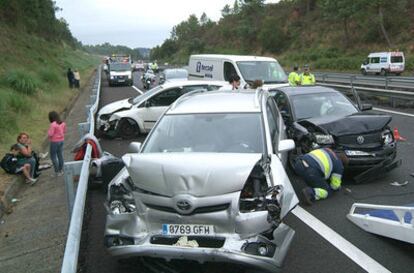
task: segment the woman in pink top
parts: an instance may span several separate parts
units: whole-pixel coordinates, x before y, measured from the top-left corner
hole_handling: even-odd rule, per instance
[[[63,122],[61,120],[58,113],[54,111],[48,113],[50,124],[48,131],[48,136],[50,143],[50,156],[53,163],[55,173],[54,176],[59,176],[63,175],[63,166],[64,164],[63,153],[64,135],[66,131],[66,124]]]

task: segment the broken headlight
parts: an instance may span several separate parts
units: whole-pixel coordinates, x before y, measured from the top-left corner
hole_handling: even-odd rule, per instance
[[[393,134],[392,134],[391,130],[387,129],[383,131],[381,135],[382,139],[384,145],[390,144],[394,142]]]
[[[321,144],[334,144],[334,140],[332,135],[318,134],[314,134],[316,143]]]
[[[128,184],[128,179],[124,183],[114,184],[110,185],[109,192],[110,197],[108,203],[108,207],[110,211],[114,214],[132,213],[136,211],[136,207],[135,200],[130,187]]]
[[[244,187],[241,192],[239,202],[239,209],[241,213],[248,213],[260,211],[268,211],[268,221],[271,222],[278,223],[280,220],[280,215],[281,207],[278,198],[280,201],[280,195],[282,194],[282,190],[281,186],[277,186],[269,187],[263,169],[260,165],[256,165],[253,169]]]

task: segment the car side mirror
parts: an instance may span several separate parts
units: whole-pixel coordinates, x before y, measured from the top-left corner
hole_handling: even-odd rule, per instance
[[[359,110],[364,111],[372,110],[373,107],[372,104],[362,104],[361,107],[362,108]]]
[[[141,148],[141,144],[142,146],[141,142],[131,142],[128,147],[128,151],[132,153],[139,153]]]
[[[364,60],[363,65],[367,65],[368,63],[369,62],[365,61]]]
[[[279,152],[284,152],[292,150],[295,148],[295,142],[291,139],[284,139],[279,142],[278,149]]]

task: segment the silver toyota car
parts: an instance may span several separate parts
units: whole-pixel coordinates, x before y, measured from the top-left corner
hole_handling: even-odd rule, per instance
[[[122,157],[125,166],[109,184],[106,204],[107,212],[105,235],[105,244],[112,255],[121,257],[146,256],[173,259],[184,259],[200,261],[223,261],[252,266],[256,268],[274,272],[280,269],[294,235],[294,231],[281,221],[297,204],[298,200],[284,168],[288,151],[294,148],[293,140],[285,139],[283,121],[274,101],[266,91],[258,90],[235,92],[230,91],[192,92],[180,98],[168,109],[157,123],[142,146],[138,143],[132,143],[129,148],[134,151]]]

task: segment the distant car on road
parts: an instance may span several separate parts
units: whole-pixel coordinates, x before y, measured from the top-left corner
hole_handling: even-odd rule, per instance
[[[131,66],[129,63],[113,63],[115,62],[108,64],[108,70],[107,77],[109,85],[109,86],[120,85],[127,85],[132,86],[133,82],[133,78]]]
[[[140,133],[148,133],[165,110],[177,99],[182,95],[197,89],[216,90],[223,86],[223,82],[203,81],[188,81],[184,80],[165,83],[154,88],[139,96],[111,103],[101,108],[98,113],[97,120],[97,129],[101,132],[108,135],[118,136],[126,138],[130,138]]]
[[[119,257],[148,256],[167,259],[184,259],[202,262],[210,261],[233,262],[265,272],[279,272],[291,244],[295,232],[282,221],[297,204],[298,200],[279,156],[294,148],[294,142],[279,134],[283,121],[272,98],[265,92],[231,92],[227,91],[195,92],[181,98],[166,111],[141,147],[140,143],[132,143],[131,152],[122,157],[126,167],[109,183],[106,203],[107,211],[105,234],[105,244],[110,254]],[[276,129],[275,120],[281,126]]]
[[[376,53],[370,53],[367,58],[363,63],[360,68],[363,75],[370,73],[379,74],[385,76],[392,73],[398,75],[404,72],[405,66],[405,58],[403,52],[378,52]]]
[[[133,70],[136,71],[143,71],[145,70],[145,66],[144,63],[140,62],[135,62],[133,65]]]
[[[334,150],[344,152],[350,160],[346,170],[364,172],[354,178],[361,183],[364,177],[374,176],[397,167],[400,161],[395,161],[397,153],[396,142],[389,126],[391,116],[364,111],[373,109],[371,104],[362,104],[359,108],[340,92],[330,88],[318,86],[300,86],[298,87],[285,87],[272,91],[275,100],[284,118],[288,137],[294,139],[297,149],[291,153],[291,159],[300,154],[306,153],[320,147],[330,147]]]
[[[188,78],[188,71],[185,69],[179,68],[175,68],[177,69],[165,69],[160,75],[160,84],[164,83],[166,81],[183,80],[187,80]]]

